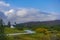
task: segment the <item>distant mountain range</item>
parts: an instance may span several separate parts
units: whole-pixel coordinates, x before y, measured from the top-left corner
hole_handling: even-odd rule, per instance
[[[21,25],[22,27],[25,26],[29,27],[36,26],[36,27],[42,25],[40,24],[44,25],[51,26],[57,25],[60,25],[60,20],[55,20],[51,21],[42,21],[44,22],[37,21],[29,22],[17,24],[20,28]]]

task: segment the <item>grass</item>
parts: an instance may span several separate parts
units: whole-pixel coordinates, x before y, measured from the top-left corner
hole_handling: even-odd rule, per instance
[[[6,34],[17,33],[23,32],[23,30],[19,30],[15,28],[10,28],[6,27],[4,30],[4,31]]]
[[[53,29],[54,32],[50,31],[52,32],[49,32],[48,29],[47,30],[43,28],[44,29],[40,28],[42,29],[36,30],[35,29],[36,33],[32,34],[24,34],[26,35],[22,34],[22,35],[10,36],[7,37],[7,40],[56,40],[54,39],[59,40],[60,40],[60,31],[55,32],[55,29],[54,31]],[[15,28],[5,28],[4,32],[5,30],[5,33],[9,34],[12,33],[16,33],[25,32],[23,30],[19,30]],[[54,36],[55,34],[56,36],[57,37]],[[37,29],[38,29],[38,28],[37,27]],[[47,31],[44,31],[45,30]],[[39,32],[37,32],[37,31],[38,31]]]

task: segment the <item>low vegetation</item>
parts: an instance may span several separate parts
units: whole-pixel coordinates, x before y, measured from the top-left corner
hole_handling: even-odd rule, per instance
[[[7,40],[60,40],[60,31],[57,28],[55,29],[55,27],[52,28],[46,28],[41,26],[41,27],[38,27],[34,29],[33,31],[35,31],[36,33],[33,34],[21,34],[21,35],[9,36],[7,37]],[[5,31],[6,33],[14,33],[17,32],[18,33],[22,31],[23,32],[23,30],[29,29],[28,28],[24,28],[23,30],[19,30],[15,28],[12,29],[12,28],[7,28],[5,30],[7,30]],[[30,30],[33,30],[30,28]],[[7,32],[6,31],[7,31]]]
[[[60,25],[58,25],[48,26],[43,24],[41,25],[42,24],[37,25],[33,25],[33,24],[29,26],[24,25],[20,24],[22,25],[17,25],[17,23],[14,27],[16,28],[10,28],[10,23],[9,21],[9,26],[7,25],[8,26],[4,25],[3,24],[1,19],[0,24],[0,33],[1,37],[0,35],[0,40],[60,40]],[[18,33],[24,33],[24,30],[28,30],[26,29],[35,31],[36,32],[31,34],[27,34],[15,35],[8,36],[5,34]]]

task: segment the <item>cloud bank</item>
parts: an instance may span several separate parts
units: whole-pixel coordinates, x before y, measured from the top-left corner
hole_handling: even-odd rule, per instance
[[[9,4],[1,1],[0,4],[0,11],[3,10],[1,11],[5,13],[3,14],[7,17],[6,20],[13,22],[11,23],[15,22],[19,23],[32,21],[47,21],[59,19],[60,15],[59,13],[51,13],[43,12],[39,9],[33,8],[19,8],[13,9],[15,8],[9,8],[12,6]],[[8,10],[5,9],[8,8]],[[3,7],[4,7],[4,8],[3,9]]]

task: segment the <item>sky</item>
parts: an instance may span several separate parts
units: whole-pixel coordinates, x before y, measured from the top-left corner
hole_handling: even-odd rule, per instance
[[[16,8],[20,7],[27,8],[37,8],[43,11],[49,11],[60,12],[60,0],[4,0],[5,2],[10,3],[12,7],[16,7]]]
[[[0,11],[2,11],[7,18],[8,21],[20,23],[22,22],[35,21],[47,21],[60,19],[59,16],[60,18],[60,0],[0,0]]]

